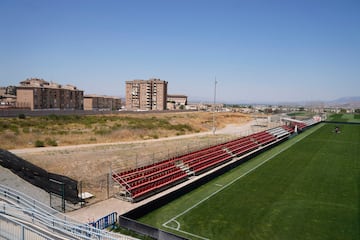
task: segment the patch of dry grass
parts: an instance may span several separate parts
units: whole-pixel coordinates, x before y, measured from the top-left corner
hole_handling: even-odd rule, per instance
[[[46,146],[61,146],[96,143],[106,143],[126,141],[154,139],[202,132],[211,131],[213,122],[213,114],[209,112],[186,112],[184,113],[167,113],[155,114],[151,113],[137,114],[127,114],[71,117],[65,118],[55,116],[49,117],[29,117],[25,119],[9,118],[0,119],[0,146],[4,149],[14,149],[34,147],[37,140],[44,142]],[[215,113],[217,129],[224,127],[230,123],[242,123],[247,121],[251,118],[243,114],[237,113]]]

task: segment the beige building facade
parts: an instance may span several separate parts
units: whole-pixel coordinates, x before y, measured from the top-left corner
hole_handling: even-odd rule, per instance
[[[83,91],[77,89],[77,87],[71,85],[67,85],[63,86],[59,84],[51,82],[48,82],[42,79],[34,78],[24,80],[20,84],[16,89],[17,100],[16,101],[16,107],[23,108],[28,108],[32,110],[45,109],[56,109],[79,110],[83,110]]]
[[[169,110],[182,109],[182,108],[185,109],[185,107],[187,104],[187,96],[183,95],[172,95],[168,94],[167,97],[167,107]]]
[[[16,104],[16,87],[12,86],[8,86],[10,87],[0,87],[0,108],[2,108],[6,107],[6,108],[10,107],[14,107]]]
[[[89,95],[85,95],[84,98],[84,110],[93,110],[98,111],[113,110],[117,110],[121,109],[121,99],[119,98],[109,96]]]
[[[131,110],[167,110],[167,88],[168,82],[158,79],[150,79],[148,80],[140,80],[126,81],[126,109]]]

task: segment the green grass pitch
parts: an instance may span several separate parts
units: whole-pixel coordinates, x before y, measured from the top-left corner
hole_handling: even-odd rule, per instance
[[[320,124],[276,147],[264,153],[193,191],[143,217],[139,221],[191,239],[309,239],[313,240],[320,239],[360,239],[360,125],[335,125],[340,127],[340,133],[334,133],[335,124]]]

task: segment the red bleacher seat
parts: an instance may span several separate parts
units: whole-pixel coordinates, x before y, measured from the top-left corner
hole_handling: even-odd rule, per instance
[[[223,155],[223,156],[211,159],[207,161],[196,163],[198,164],[193,165],[191,169],[196,173],[202,172],[204,169],[208,169],[213,167],[219,164],[219,163],[223,163],[232,158],[228,155]]]
[[[276,140],[276,137],[269,133],[265,131],[263,131],[258,133],[250,135],[250,139],[251,138],[258,143],[262,145],[265,145]]]
[[[283,125],[282,128],[292,134],[293,132],[294,134],[294,129],[286,125]]]

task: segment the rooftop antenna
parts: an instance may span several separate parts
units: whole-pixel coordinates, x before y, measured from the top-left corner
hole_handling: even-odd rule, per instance
[[[213,106],[213,130],[212,128],[213,132],[213,135],[215,135],[216,129],[215,116],[215,112],[216,96],[216,90],[217,80],[215,75],[214,89],[214,93]]]

